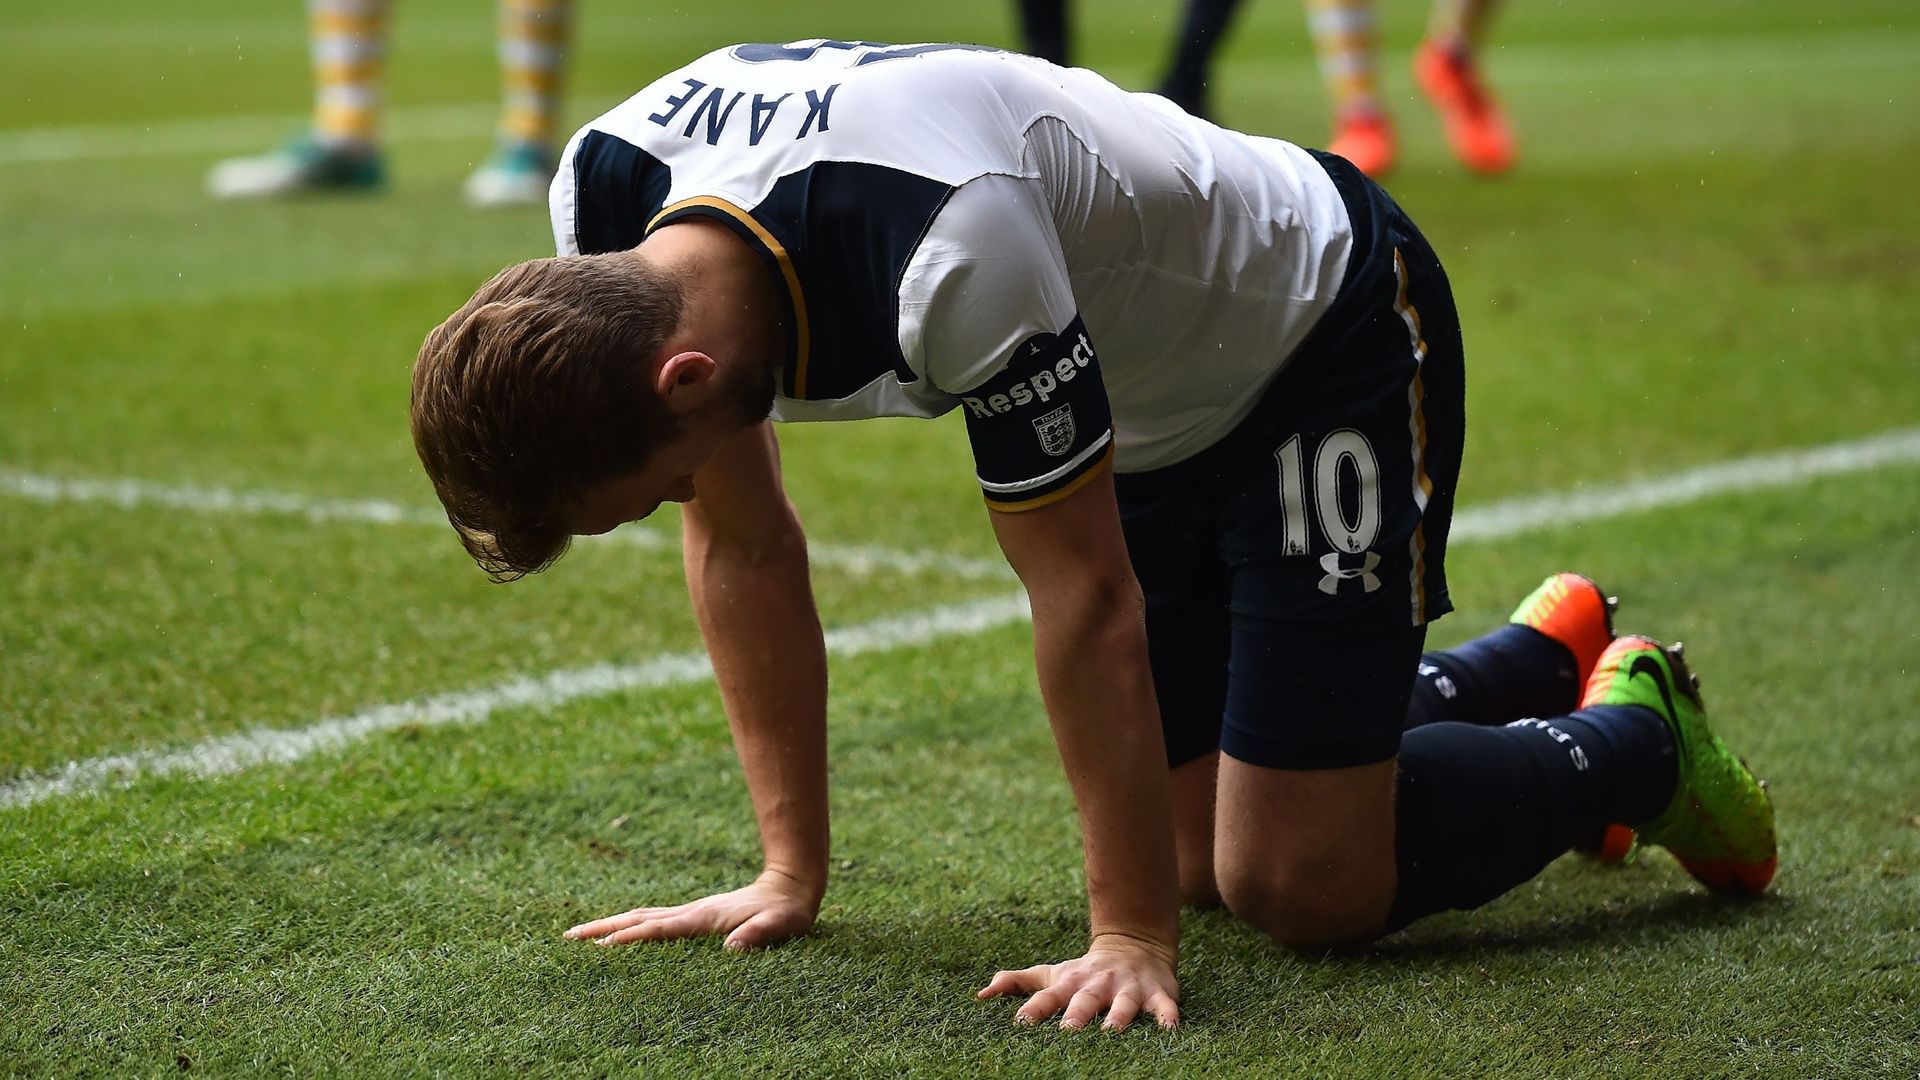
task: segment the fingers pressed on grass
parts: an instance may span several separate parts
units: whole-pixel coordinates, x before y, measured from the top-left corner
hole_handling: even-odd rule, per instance
[[[1146,1001],[1145,1010],[1155,1017],[1161,1027],[1168,1029],[1176,1028],[1179,1023],[1179,1008],[1170,995],[1163,992],[1154,995]]]
[[[1059,1025],[1064,1029],[1081,1029],[1093,1020],[1107,1003],[1107,994],[1092,988],[1085,988],[1073,995]]]
[[[572,927],[562,935],[570,939],[589,938],[599,938],[674,909],[658,907],[647,907],[635,909]]]
[[[638,923],[627,928],[602,937],[595,942],[604,945],[615,945],[647,940],[661,940],[675,936],[669,929],[671,921],[656,919]]]
[[[1070,996],[1070,989],[1054,986],[1037,992],[1016,1012],[1016,1021],[1027,1024],[1036,1024],[1050,1018],[1061,1010]]]
[[[1104,1029],[1112,1031],[1120,1031],[1126,1029],[1139,1014],[1141,1002],[1137,996],[1128,992],[1122,992],[1116,997],[1108,1011],[1107,1018],[1103,1025]]]
[[[1005,995],[1031,993],[1046,987],[1052,965],[1042,965],[1025,969],[999,971],[979,993],[978,997],[982,1000]]]
[[[787,913],[769,910],[753,916],[736,928],[725,940],[724,947],[733,950],[744,951],[778,943],[794,935],[794,928],[790,925]]]
[[[735,951],[750,951],[777,943],[789,935],[774,933],[763,927],[756,927],[750,922],[735,930],[727,936],[723,943],[724,948]]]
[[[622,914],[600,919],[577,925],[565,931],[563,936],[570,939],[599,937],[630,924],[633,918],[638,917],[636,912],[628,912]]]

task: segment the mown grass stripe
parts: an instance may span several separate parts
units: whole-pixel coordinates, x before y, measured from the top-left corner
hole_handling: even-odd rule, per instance
[[[258,765],[288,763],[405,726],[431,727],[479,723],[498,711],[517,708],[550,709],[571,701],[696,682],[713,676],[708,657],[702,650],[663,655],[635,665],[595,665],[512,679],[492,686],[440,694],[386,705],[292,729],[257,729],[214,738],[184,749],[169,751],[140,751],[73,762],[59,770],[0,784],[0,809],[26,806],[56,797],[134,783],[143,778],[185,775],[203,779],[238,772]],[[1029,617],[1025,594],[1009,594],[828,630],[825,635],[828,654],[841,657],[922,645],[944,637],[972,635]]]
[[[408,724],[476,723],[504,708],[549,708],[568,701],[695,681],[712,675],[704,652],[665,655],[637,665],[595,665],[382,706],[297,729],[265,729],[223,736],[178,751],[142,751],[74,762],[55,772],[20,778],[0,786],[0,809],[29,805],[54,797],[132,783],[141,777],[186,774],[208,778],[271,762],[289,762]],[[1856,441],[1741,459],[1623,484],[1500,502],[1457,514],[1452,538],[1464,542],[1486,541],[1691,502],[1717,495],[1792,485],[1820,477],[1920,461],[1920,428],[1903,429]],[[844,656],[918,645],[943,637],[978,633],[1028,616],[1024,594],[1013,594],[830,630],[826,635],[829,654]],[[0,491],[38,497],[62,488],[21,483],[17,474],[0,474]],[[288,495],[258,502],[280,512],[298,512]],[[120,492],[118,484],[101,483],[100,492]],[[218,499],[186,508],[214,509]],[[253,506],[252,500],[231,499],[231,506]],[[343,502],[324,505],[349,508],[362,504]]]
[[[1514,498],[1457,510],[1451,532],[1454,541],[1490,540],[1702,499],[1718,494],[1801,483],[1814,478],[1920,460],[1920,428],[1908,428],[1851,441],[1731,460],[1665,475],[1559,493]],[[292,516],[315,522],[354,522],[444,526],[439,513],[382,500],[332,500],[281,492],[153,483],[134,479],[65,478],[0,468],[0,495],[51,503],[67,502],[100,503],[129,509],[146,506],[202,512]],[[812,559],[818,564],[864,576],[886,571],[905,573],[945,573],[964,580],[1008,579],[1011,571],[997,561],[935,552],[894,550],[876,545],[809,544]],[[672,542],[658,532],[629,526],[606,535],[616,540],[649,548],[663,548]]]
[[[294,517],[317,523],[352,522],[387,525],[425,525],[445,528],[448,522],[440,512],[383,500],[337,500],[264,490],[240,490],[197,485],[156,483],[139,479],[62,477],[0,468],[0,495],[47,503],[95,503],[126,509],[152,507],[208,513]],[[885,572],[907,574],[937,573],[964,580],[1012,580],[1011,571],[1000,561],[929,551],[901,551],[880,546],[809,543],[812,563],[862,577]],[[633,523],[605,535],[605,539],[651,549],[669,549],[675,542],[656,530]],[[587,542],[602,542],[601,538],[582,538]]]

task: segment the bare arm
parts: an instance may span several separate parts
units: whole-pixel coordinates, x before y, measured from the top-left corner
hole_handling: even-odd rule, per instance
[[[725,933],[729,948],[766,946],[806,932],[811,927],[826,885],[829,842],[826,761],[826,668],[823,635],[810,588],[804,534],[780,483],[778,453],[770,425],[762,424],[731,439],[694,477],[696,499],[684,505],[684,557],[689,593],[709,651],[759,825],[765,862],[759,877],[746,888],[669,908],[641,908],[571,929],[567,934],[612,944]]]
[[[829,838],[826,751],[827,674],[823,634],[810,585],[805,537],[780,482],[778,454],[770,424],[763,424],[737,437],[694,477],[697,496],[684,510],[685,568],[689,591],[714,667],[759,824],[767,871],[789,878],[817,903],[826,883]]]
[[[1111,474],[1104,465],[1088,484],[1057,503],[1028,512],[991,514],[997,536],[1010,562],[1027,587],[1033,608],[1037,672],[1059,751],[1076,799],[1084,840],[1093,947],[1080,965],[1106,952],[1144,961],[1155,973],[1131,991],[1094,970],[1065,970],[1073,965],[1048,965],[998,975],[983,993],[1033,992],[1020,1017],[1033,1022],[1066,1007],[1066,1026],[1081,1026],[1106,1009],[1110,1026],[1123,1026],[1142,1007],[1170,1025],[1177,1019],[1177,996],[1178,894],[1167,764],[1148,664],[1143,604],[1120,530]]]

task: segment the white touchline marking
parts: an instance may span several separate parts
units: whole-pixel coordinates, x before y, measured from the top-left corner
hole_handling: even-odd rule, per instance
[[[1532,531],[1615,517],[1655,508],[1688,503],[1721,494],[1794,485],[1823,476],[1871,470],[1888,465],[1920,461],[1920,428],[1905,428],[1861,439],[1816,447],[1746,457],[1614,485],[1583,487],[1570,492],[1508,499],[1456,512],[1450,535],[1452,540],[1479,541],[1505,538]]]
[[[0,494],[47,503],[103,503],[125,509],[152,506],[200,512],[295,516],[317,523],[339,521],[384,524],[445,524],[444,516],[382,500],[336,500],[270,491],[249,491],[191,485],[169,485],[130,479],[66,478],[0,468]]]
[[[602,664],[513,679],[492,686],[428,696],[323,720],[302,728],[253,730],[219,737],[177,751],[142,751],[69,763],[64,769],[0,784],[0,809],[28,806],[54,797],[131,784],[139,779],[184,774],[200,779],[229,774],[262,764],[291,762],[404,726],[430,727],[481,722],[497,711],[516,708],[549,709],[574,700],[697,682],[713,676],[706,653],[684,651],[629,665]],[[826,649],[831,656],[844,657],[921,645],[946,637],[971,635],[1030,618],[1025,594],[1015,593],[827,630]]]
[[[0,495],[50,503],[100,503],[127,509],[148,506],[199,512],[298,517],[314,522],[356,522],[447,527],[445,516],[434,511],[382,500],[334,500],[281,492],[156,483],[129,479],[65,478],[0,468]],[[810,542],[808,548],[812,563],[864,577],[883,572],[907,574],[938,573],[965,580],[1013,580],[1012,572],[1003,561],[928,551],[899,551],[873,545],[844,545]],[[675,542],[656,530],[634,522],[601,537],[582,537],[582,542],[622,542],[649,549],[666,549]]]
[[[1920,427],[1886,432],[1860,440],[1731,460],[1667,475],[1546,495],[1513,498],[1456,510],[1450,536],[1454,541],[1499,539],[1531,531],[1701,499],[1719,493],[1789,485],[1819,476],[1863,470],[1920,459]],[[383,500],[333,500],[280,492],[162,484],[124,479],[63,478],[0,468],[0,494],[34,501],[103,503],[129,509],[148,505],[199,512],[293,516],[320,523],[333,521],[445,526],[443,515]],[[876,546],[809,543],[812,561],[863,576],[885,571],[904,573],[940,572],[966,580],[1010,579],[1012,573],[1002,562],[937,552],[902,551]],[[637,524],[608,533],[609,538],[647,548],[667,548],[671,539]]]
[[[1827,72],[1876,67],[1906,67],[1912,63],[1913,36],[1907,34],[1848,30],[1810,35],[1695,36],[1652,42],[1627,42],[1593,46],[1495,45],[1489,59],[1500,84],[1593,84],[1600,78],[1655,76],[1664,81],[1809,70]],[[261,152],[306,120],[301,114],[222,116],[212,116],[138,124],[93,124],[0,131],[0,166],[166,155]],[[390,143],[442,140],[485,140],[500,106],[489,101],[445,105],[396,107],[388,110]],[[1264,75],[1302,81],[1317,74],[1311,58],[1259,64]],[[581,110],[583,116],[596,114],[618,98],[596,99]]]
[[[142,124],[86,125],[22,129],[0,133],[0,164],[32,164],[177,154],[264,152],[305,121],[303,115],[255,115],[192,118]],[[450,139],[484,139],[498,111],[498,104],[469,103],[456,105],[406,107],[389,110],[390,140],[405,142]]]
[[[140,751],[70,763],[65,768],[0,784],[0,809],[28,805],[59,796],[131,784],[141,777],[185,774],[208,778],[271,762],[289,762],[403,725],[473,724],[506,707],[547,708],[569,701],[699,680],[712,675],[704,652],[665,655],[636,665],[598,665],[391,704],[293,729],[263,729],[223,736],[178,751]],[[1457,513],[1450,536],[1456,541],[1487,541],[1699,500],[1721,494],[1789,486],[1820,477],[1920,461],[1920,428],[1908,428],[1854,441],[1732,460],[1664,476],[1567,493],[1506,500]],[[829,653],[846,656],[923,644],[941,637],[975,634],[1029,617],[1024,594],[1012,594],[827,631]],[[327,503],[280,496],[293,502],[274,504],[274,512],[309,513],[308,507],[389,507],[383,503]],[[0,474],[0,490],[19,493],[18,478]],[[343,513],[322,520],[349,519]]]

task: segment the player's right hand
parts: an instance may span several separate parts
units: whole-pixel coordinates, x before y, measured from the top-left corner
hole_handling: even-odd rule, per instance
[[[764,872],[750,886],[676,906],[640,908],[572,927],[563,934],[565,938],[612,945],[726,934],[725,948],[743,950],[770,946],[807,933],[817,917],[819,899],[803,890],[792,878],[772,870]]]

